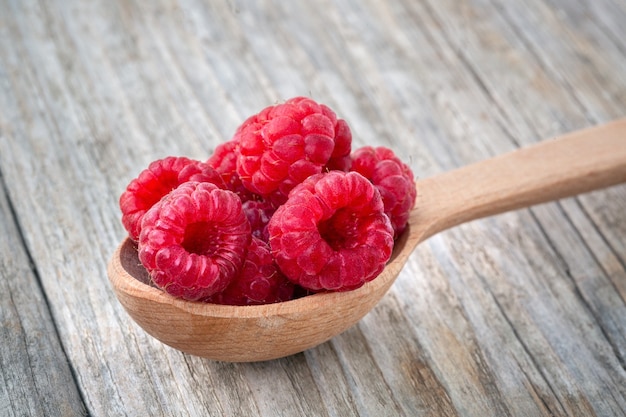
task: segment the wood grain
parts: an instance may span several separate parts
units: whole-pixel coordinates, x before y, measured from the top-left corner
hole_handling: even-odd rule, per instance
[[[85,410],[69,364],[50,314],[47,300],[39,285],[37,272],[24,247],[12,208],[5,193],[4,179],[0,171],[0,236],[4,237],[0,241],[0,307],[0,339],[3,343],[0,347],[0,368],[2,372],[2,382],[0,386],[0,413],[4,416],[31,415],[83,415]]]
[[[319,347],[288,358],[256,364],[227,364],[185,355],[158,342],[133,323],[117,301],[106,277],[106,263],[124,236],[116,200],[128,182],[152,160],[171,154],[203,159],[248,116],[267,105],[297,95],[306,95],[332,106],[352,127],[354,146],[369,144],[391,146],[422,179],[567,132],[614,120],[626,116],[626,5],[620,0],[528,0],[520,3],[483,0],[252,2],[242,0],[66,1],[7,0],[0,3],[0,171],[3,179],[0,254],[1,276],[0,315],[11,323],[22,323],[16,334],[3,325],[1,345],[0,415],[79,415],[83,407],[89,415],[276,415],[623,416],[626,409],[626,187],[621,186],[466,224],[430,239],[416,250],[388,294],[359,324]]]

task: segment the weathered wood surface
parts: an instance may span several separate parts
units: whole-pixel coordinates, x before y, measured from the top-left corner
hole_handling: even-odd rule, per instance
[[[0,1],[0,264],[0,338],[0,415],[306,415],[621,416],[626,410],[626,191],[625,185],[471,223],[436,236],[419,247],[385,299],[356,326],[320,347],[281,360],[249,364],[220,363],[185,355],[155,341],[132,322],[115,299],[106,276],[107,260],[124,235],[116,200],[128,181],[152,160],[171,154],[203,159],[249,115],[267,105],[297,95],[307,95],[332,106],[353,128],[355,145],[389,145],[406,158],[418,176],[425,177],[563,133],[626,116],[626,3],[620,0],[535,0],[502,2],[485,0],[225,2],[167,1]]]

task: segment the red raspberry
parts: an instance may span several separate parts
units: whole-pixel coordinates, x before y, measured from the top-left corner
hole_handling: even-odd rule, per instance
[[[233,140],[221,143],[215,149],[213,153],[206,162],[206,163],[214,168],[222,177],[225,183],[230,183],[233,175],[236,175],[236,165],[237,155],[236,150],[237,146],[237,142]]]
[[[385,212],[389,217],[393,226],[396,239],[406,226],[411,209],[414,207],[417,193],[414,177],[411,169],[398,158],[391,149],[383,147],[374,148],[368,146],[356,149],[352,155],[352,164],[351,171],[358,172],[371,181],[379,191],[384,202]]]
[[[238,129],[233,138],[238,144],[237,172],[246,188],[269,199],[276,207],[285,201],[290,190],[310,176],[331,169],[348,170],[350,161],[351,139],[350,129],[344,120],[338,120],[334,112],[326,106],[304,97],[297,97],[278,105],[267,107],[259,113],[247,119]]]
[[[286,203],[277,209],[269,223],[270,244],[277,263],[284,274],[293,282],[311,291],[328,290],[348,290],[357,288],[376,277],[383,269],[391,254],[393,246],[393,229],[387,216],[384,212],[383,202],[377,189],[363,176],[355,172],[332,171],[310,177],[292,190]]]
[[[222,179],[216,171],[206,164],[184,157],[177,157],[171,156],[153,162],[134,179],[129,184],[120,197],[119,203],[122,213],[122,223],[132,239],[138,241],[142,217],[158,201],[181,184],[191,180],[202,182],[209,182],[225,188]]]
[[[352,137],[350,129],[347,123],[342,119],[338,119],[335,128],[335,146],[330,159],[325,167],[325,171],[331,170],[348,171],[351,166],[351,151]]]
[[[243,203],[242,206],[248,220],[251,226],[252,235],[266,242],[269,240],[269,235],[267,230],[267,226],[275,210],[274,206],[270,202],[263,200],[248,200]]]
[[[239,195],[242,201],[254,200],[259,197],[244,187],[236,170],[238,151],[238,143],[235,139],[227,142],[222,143],[215,148],[214,152],[206,162],[210,166],[214,168],[221,176],[228,190],[232,191]]]
[[[257,238],[253,237],[248,248],[247,255],[240,274],[223,292],[216,294],[205,301],[218,304],[237,305],[247,305],[272,303],[290,300],[294,290],[294,286],[278,269],[275,263],[268,244]]]
[[[190,181],[181,185],[157,203],[143,217],[139,242],[139,259],[150,274],[152,279],[157,286],[174,296],[194,301],[207,297],[223,290],[231,283],[240,272],[250,239],[250,226],[241,207],[241,202],[237,195],[227,190],[223,190],[210,183],[202,183]]]

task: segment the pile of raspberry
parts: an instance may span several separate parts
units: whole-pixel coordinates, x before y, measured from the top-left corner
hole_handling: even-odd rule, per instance
[[[364,147],[351,151],[352,136],[348,125],[327,106],[305,97],[297,97],[265,109],[249,118],[239,127],[230,141],[220,144],[206,161],[170,156],[153,162],[130,182],[120,198],[123,225],[137,245],[139,259],[150,275],[154,285],[170,294],[187,300],[232,305],[250,305],[280,302],[317,292],[353,290],[373,279],[381,272],[391,255],[394,242],[406,227],[409,214],[415,203],[416,191],[413,173],[389,148]]]

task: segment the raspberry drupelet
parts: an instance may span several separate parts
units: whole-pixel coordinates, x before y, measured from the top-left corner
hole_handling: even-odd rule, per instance
[[[135,178],[128,185],[126,189],[120,196],[119,203],[122,214],[122,223],[132,240],[137,241],[140,235],[142,218],[149,209],[171,191],[187,181],[207,182],[215,184],[221,188],[226,188],[219,174],[210,166],[204,163],[184,157],[169,156],[165,158],[154,161]]]
[[[413,173],[410,168],[397,157],[392,150],[385,147],[377,147],[365,146],[354,151],[352,155],[352,163],[351,170],[359,173],[371,181],[380,193],[385,207],[385,212],[389,217],[393,226],[396,239],[406,226],[411,210],[414,206],[417,192]]]
[[[174,296],[193,301],[205,298],[224,290],[238,275],[241,271],[251,237],[250,226],[242,209],[241,201],[235,193],[221,189],[211,183],[190,181],[181,185],[153,206],[143,217],[138,247],[140,261],[148,271],[155,285]]]
[[[370,181],[356,172],[333,171],[312,176],[293,189],[284,205],[278,208],[270,220],[268,227],[272,252],[281,271],[293,282],[308,290],[315,291],[333,290],[342,291],[354,289],[373,279],[381,272],[391,255],[393,244],[393,229],[384,208],[380,194]]]
[[[336,114],[326,106],[304,97],[297,97],[277,105],[268,107],[245,121],[237,130],[232,140],[237,143],[238,152],[236,170],[244,186],[249,190],[264,197],[277,207],[285,201],[290,190],[310,176],[329,170],[348,170],[351,161],[350,156],[352,139],[350,129],[345,121],[337,118]]]

